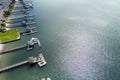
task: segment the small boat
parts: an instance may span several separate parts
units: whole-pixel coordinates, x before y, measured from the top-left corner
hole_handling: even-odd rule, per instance
[[[37,64],[41,67],[45,66],[47,63],[45,59],[42,54],[39,54],[38,61],[38,63]]]
[[[52,79],[48,77],[47,80],[51,80]]]
[[[41,68],[42,67],[46,65],[46,62],[38,62],[38,64]]]
[[[45,78],[40,79],[43,80],[45,80]]]

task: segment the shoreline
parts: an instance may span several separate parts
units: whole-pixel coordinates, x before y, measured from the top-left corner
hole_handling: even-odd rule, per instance
[[[6,44],[0,44],[0,51],[4,50],[4,45]],[[0,55],[0,64],[1,66],[2,55]],[[8,31],[10,28],[7,28]],[[3,15],[4,14],[0,15],[3,16]],[[7,6],[6,9],[7,11]],[[9,2],[8,4],[10,4]],[[8,8],[9,10],[9,7]],[[10,16],[9,15],[9,17],[10,17]]]
[[[4,48],[4,44],[0,44],[0,50],[1,52]],[[0,55],[0,64],[1,66],[2,55]]]
[[[4,49],[4,44],[0,44],[0,51]],[[0,56],[0,63],[1,61],[1,54]],[[5,29],[8,30],[10,30],[10,28]],[[13,9],[12,8],[12,10],[13,10]],[[9,15],[9,17],[10,17],[10,16]]]
[[[4,46],[4,44],[0,44],[0,51],[3,50]]]

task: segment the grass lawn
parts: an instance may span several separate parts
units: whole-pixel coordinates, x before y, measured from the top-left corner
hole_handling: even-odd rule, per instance
[[[18,29],[10,29],[12,30],[8,30],[5,32],[4,33],[0,32],[0,43],[3,43],[16,40],[20,39],[20,35]]]

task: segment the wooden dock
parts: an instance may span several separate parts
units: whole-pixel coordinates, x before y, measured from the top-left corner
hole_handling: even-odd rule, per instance
[[[31,27],[29,28],[27,30],[27,27],[25,31],[22,31],[21,30],[20,35],[27,35],[37,33],[39,32],[33,29],[36,29],[38,27]]]
[[[11,49],[5,50],[0,51],[0,55],[10,52],[15,51],[20,49],[27,48],[27,50],[31,50],[35,44],[38,44],[39,47],[41,47],[41,44],[38,38],[31,38],[31,40],[26,42],[28,43],[21,46],[16,47]]]
[[[40,58],[42,62],[46,62],[46,61],[42,53],[40,53],[39,55],[39,59]]]
[[[46,60],[44,58],[43,54],[39,54],[38,58],[39,56],[39,60],[37,57],[30,56],[32,57],[28,57],[28,59],[24,61],[11,65],[7,67],[2,68],[0,69],[0,73],[14,68],[18,67],[27,63],[32,64],[36,64],[37,62],[39,66],[42,67],[45,65],[46,65]]]
[[[1,51],[0,54],[0,55],[3,54],[14,51],[19,50],[17,49],[27,48],[27,44],[22,45],[24,46],[20,46],[10,49]]]
[[[27,61],[23,61],[10,66],[0,69],[0,73],[1,72],[14,68],[25,64],[29,62],[26,60]]]
[[[27,17],[33,17],[33,15],[25,15],[23,16],[11,18],[8,18],[8,20],[16,20],[21,19]]]
[[[43,55],[44,54],[39,54],[39,55],[38,59],[39,57],[38,65],[41,67],[45,66],[47,63]]]
[[[23,33],[23,35],[28,35],[36,33],[38,33],[38,31],[34,31],[27,33]]]
[[[31,25],[37,23],[35,22],[30,22],[26,23],[26,25]]]

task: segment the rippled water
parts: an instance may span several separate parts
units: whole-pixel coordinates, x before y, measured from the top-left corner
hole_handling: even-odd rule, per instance
[[[23,44],[33,36],[40,38],[42,46],[42,50],[36,46],[33,51],[26,51],[25,49],[9,53],[1,56],[1,64],[0,68],[23,60],[28,59],[26,58],[33,55],[36,56],[42,52],[46,58],[47,64],[44,68],[39,68],[36,64],[35,66],[31,66],[27,64],[18,68],[13,69],[0,74],[0,80],[22,80],[20,79],[29,80],[39,80],[44,77],[49,77],[53,80],[119,80],[120,78],[120,68],[119,70],[120,64],[119,65],[120,59],[120,22],[119,24],[120,18],[120,9],[119,11],[120,5],[120,1],[118,0],[35,0],[33,1],[34,5],[34,10],[33,8],[35,20],[37,23],[35,26],[39,27],[39,33],[28,36],[22,36],[20,41],[10,43],[6,45],[5,44],[5,48],[15,47],[15,46]]]

